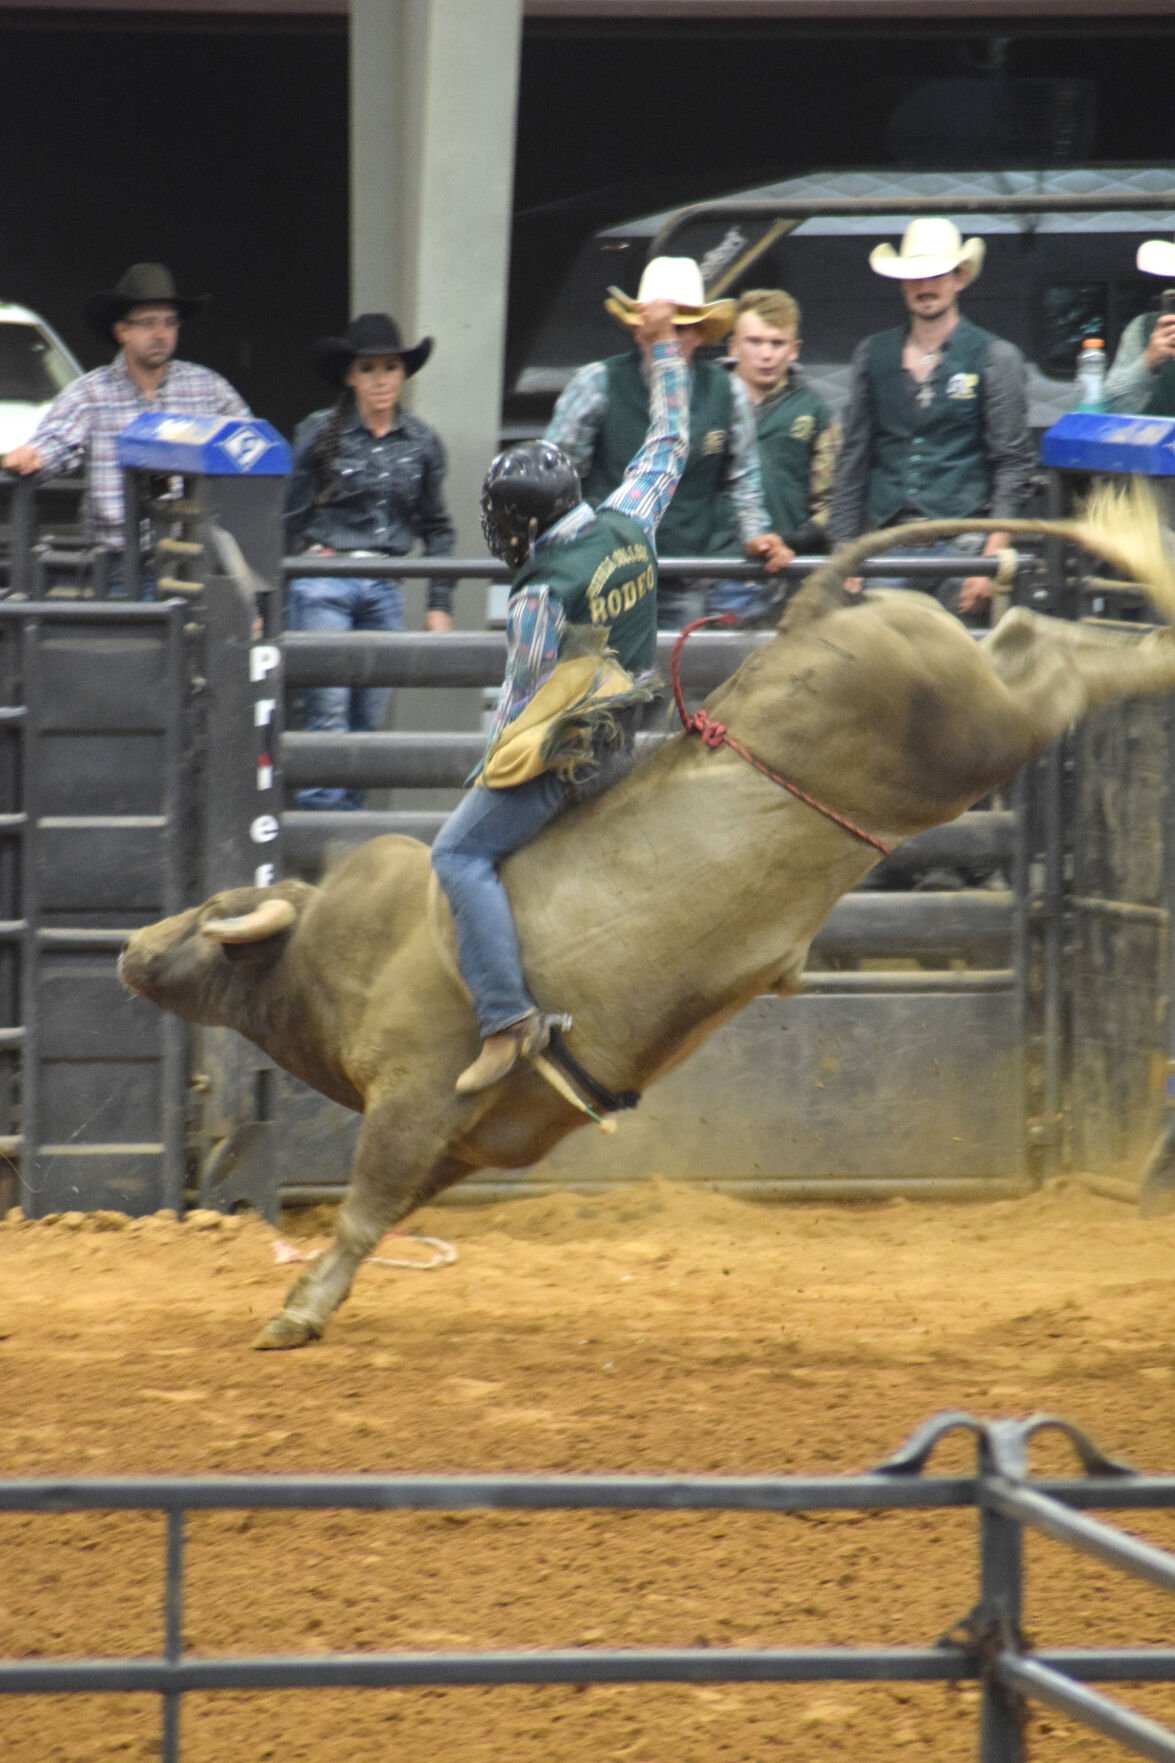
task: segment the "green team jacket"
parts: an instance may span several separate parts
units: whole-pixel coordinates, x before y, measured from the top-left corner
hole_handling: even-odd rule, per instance
[[[610,644],[624,668],[636,675],[652,668],[656,649],[656,594],[658,575],[656,554],[637,520],[606,508],[598,510],[593,524],[567,542],[553,542],[528,559],[515,578],[511,594],[536,581],[546,584],[561,604],[569,623],[607,628]]]
[[[814,542],[810,521],[809,491],[812,456],[817,441],[832,420],[831,408],[796,374],[790,374],[786,386],[756,406],[756,427],[768,528],[792,543],[796,540],[824,545],[823,532]],[[743,552],[728,491],[723,493],[721,514],[716,516],[710,554],[742,558]]]
[[[942,360],[931,378],[931,397],[925,408],[919,403],[909,376],[902,369],[902,353],[907,334],[905,326],[880,333],[870,339],[867,369],[873,412],[873,455],[866,510],[869,527],[883,527],[905,509],[933,517],[965,516],[987,509],[991,495],[991,470],[987,455],[983,417],[984,367],[993,336],[962,317],[949,339]]]
[[[717,524],[725,528],[723,510],[726,498],[720,494],[727,466],[733,410],[733,392],[727,373],[714,362],[695,359],[692,364],[689,416],[690,447],[683,473],[658,529],[657,546],[662,557],[715,555],[714,535]],[[605,361],[608,379],[608,411],[599,432],[585,486],[585,497],[595,505],[620,486],[630,462],[646,438],[650,417],[649,397],[638,350]]]

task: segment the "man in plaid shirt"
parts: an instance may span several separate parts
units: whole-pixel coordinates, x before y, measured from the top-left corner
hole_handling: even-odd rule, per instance
[[[203,307],[206,297],[179,296],[171,273],[164,265],[146,263],[130,267],[113,290],[95,295],[87,304],[87,317],[100,338],[114,340],[120,351],[109,365],[87,373],[58,393],[29,441],[9,452],[0,462],[5,469],[20,474],[70,471],[86,460],[87,476],[84,508],[87,537],[111,554],[107,574],[108,592],[121,592],[124,539],[123,482],[117,459],[117,436],[140,414],[153,409],[192,415],[248,417],[251,411],[230,384],[214,371],[174,358],[180,322]]]

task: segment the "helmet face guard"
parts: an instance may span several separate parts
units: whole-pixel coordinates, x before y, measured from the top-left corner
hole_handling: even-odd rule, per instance
[[[492,461],[484,482],[480,504],[482,532],[491,554],[516,570],[528,560],[537,537],[580,502],[583,496],[578,473],[566,453],[546,441],[529,441],[507,448]]]
[[[526,562],[530,554],[536,529],[533,518],[520,527],[512,516],[511,511],[496,504],[487,490],[481,497],[481,529],[487,546],[492,556],[517,570]]]

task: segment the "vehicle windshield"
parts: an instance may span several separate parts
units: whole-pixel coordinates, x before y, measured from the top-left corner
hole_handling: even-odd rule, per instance
[[[50,400],[76,377],[76,370],[65,354],[34,325],[20,322],[0,324],[0,400],[41,404]]]

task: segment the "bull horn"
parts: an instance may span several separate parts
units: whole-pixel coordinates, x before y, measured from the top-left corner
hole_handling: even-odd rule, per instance
[[[265,940],[289,928],[295,921],[297,915],[293,904],[285,898],[277,897],[265,901],[248,914],[230,918],[208,920],[201,927],[202,934],[214,942],[240,944]]]

